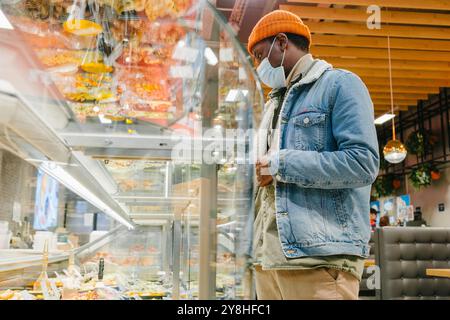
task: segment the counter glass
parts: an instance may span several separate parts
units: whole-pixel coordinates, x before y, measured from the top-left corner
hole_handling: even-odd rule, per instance
[[[255,117],[261,112],[263,101],[262,89],[244,49],[237,40],[232,29],[210,3],[202,0],[93,1],[19,1],[2,1],[0,8],[13,28],[0,30],[0,47],[3,57],[0,62],[0,103],[4,106],[0,123],[0,147],[33,165],[124,228],[107,246],[88,256],[97,264],[101,256],[106,260],[106,273],[122,273],[140,281],[153,281],[159,277],[170,279],[170,298],[230,299],[251,297],[251,293],[247,267],[253,217],[253,166],[252,152]],[[77,261],[84,265],[86,261],[78,257]]]

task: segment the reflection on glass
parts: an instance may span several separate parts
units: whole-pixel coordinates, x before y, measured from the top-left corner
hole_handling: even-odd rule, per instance
[[[59,186],[56,180],[46,174],[39,169],[37,175],[37,180],[35,202],[34,219],[33,228],[36,230],[48,230],[49,228],[53,228],[57,226],[58,208],[58,192]]]
[[[253,124],[262,107],[262,93],[244,51],[223,19],[208,2],[199,0],[85,1],[18,1],[14,3],[2,3],[2,10],[20,36],[20,50],[0,48],[15,68],[0,60],[1,77],[6,79],[25,97],[21,104],[21,113],[29,125],[12,122],[14,134],[7,146],[18,151],[23,158],[58,164],[57,169],[65,178],[57,181],[68,187],[76,185],[81,197],[126,226],[133,224],[136,230],[120,230],[120,236],[103,249],[97,248],[94,241],[85,249],[94,255],[84,259],[81,254],[77,259],[83,274],[95,274],[95,265],[101,257],[105,259],[105,281],[116,284],[130,297],[146,297],[144,293],[162,293],[159,297],[178,299],[203,298],[235,299],[248,297],[250,282],[246,279],[248,259],[248,244],[253,216],[251,209],[253,181],[251,155]],[[30,52],[25,58],[16,52]],[[93,225],[91,216],[83,221]]]

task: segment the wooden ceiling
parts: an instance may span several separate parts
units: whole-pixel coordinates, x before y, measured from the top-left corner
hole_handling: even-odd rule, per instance
[[[369,88],[375,108],[376,116],[390,110],[390,99],[387,36],[390,36],[394,101],[396,111],[404,110],[417,105],[419,99],[427,99],[429,94],[439,93],[439,87],[450,87],[450,0],[290,0],[270,1],[274,7],[267,6],[252,13],[248,12],[244,15],[258,16],[256,20],[268,11],[278,8],[295,13],[309,26],[312,34],[312,42],[311,51],[314,56],[326,60],[338,68],[343,68],[354,72],[360,76]],[[371,29],[367,28],[367,18],[373,14],[366,9],[375,4],[381,8],[381,29]],[[254,24],[248,26],[245,19],[242,25],[244,30],[240,31],[240,38],[243,43]],[[247,1],[254,4],[253,0]]]

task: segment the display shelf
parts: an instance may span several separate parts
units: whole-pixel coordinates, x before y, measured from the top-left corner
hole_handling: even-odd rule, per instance
[[[3,272],[19,271],[28,268],[42,265],[42,251],[31,249],[2,249],[0,252],[0,273]],[[119,226],[113,229],[103,236],[93,241],[73,250],[74,255],[81,255],[98,250],[98,248],[113,240],[116,235],[120,232],[123,232],[123,228]],[[49,254],[48,260],[50,264],[64,262],[68,261],[70,254],[68,251],[56,250],[58,251],[50,251]]]
[[[0,250],[0,273],[5,272],[21,269],[27,268],[33,266],[37,266],[41,265],[42,261],[42,252],[34,250],[28,250],[6,249],[4,250]],[[69,255],[68,253],[60,252],[49,252],[49,263],[54,263],[68,260]]]
[[[0,31],[0,46],[5,58],[0,61],[1,78],[9,80],[0,84],[0,102],[6,111],[0,125],[10,136],[0,135],[1,145],[51,175],[91,204],[127,227],[111,231],[105,236],[74,251],[77,265],[93,267],[104,257],[106,275],[113,277],[130,277],[136,284],[124,280],[121,295],[151,297],[145,286],[158,280],[158,270],[166,274],[164,297],[172,299],[230,297],[244,298],[240,287],[250,285],[241,281],[243,269],[239,257],[221,260],[222,255],[241,255],[245,234],[243,226],[252,219],[252,164],[247,162],[253,137],[244,133],[253,127],[254,119],[262,110],[263,96],[257,77],[243,49],[224,19],[207,0],[170,0],[176,5],[176,11],[155,1],[147,1],[147,7],[137,6],[137,1],[128,1],[126,8],[111,6],[100,0],[77,3],[84,20],[101,26],[95,34],[83,34],[82,22],[78,29],[68,31],[66,5],[74,3],[67,0],[37,4],[19,0],[15,5],[2,4],[2,10],[13,25],[14,31]],[[68,258],[67,254],[50,255],[50,260],[55,262],[55,269],[65,269]],[[187,145],[187,153],[199,156],[187,160],[176,152],[181,144]],[[27,267],[41,262],[38,256],[23,258]],[[48,16],[39,15],[38,4],[52,9]],[[222,153],[219,147],[220,143],[232,141],[231,148]],[[153,252],[136,252],[136,243],[147,249],[152,248]],[[213,163],[205,163],[206,150],[213,155]],[[238,132],[230,138],[220,135],[227,130]],[[221,133],[213,136],[205,134],[210,129]],[[231,294],[228,289],[234,285],[239,287]],[[101,297],[91,292],[86,298]]]

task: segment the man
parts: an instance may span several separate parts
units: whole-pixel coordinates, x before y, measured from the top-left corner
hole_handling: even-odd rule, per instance
[[[262,81],[273,89],[263,115],[258,136],[258,161],[256,166],[258,187],[256,199],[256,212],[254,240],[256,287],[258,299],[357,299],[365,259],[369,254],[370,223],[369,214],[370,187],[378,174],[379,162],[378,145],[374,121],[373,105],[367,89],[359,77],[349,71],[336,69],[323,60],[314,59],[309,52],[311,37],[308,27],[297,16],[286,11],[278,10],[265,15],[254,27],[248,40],[248,50],[258,66],[257,71]]]

